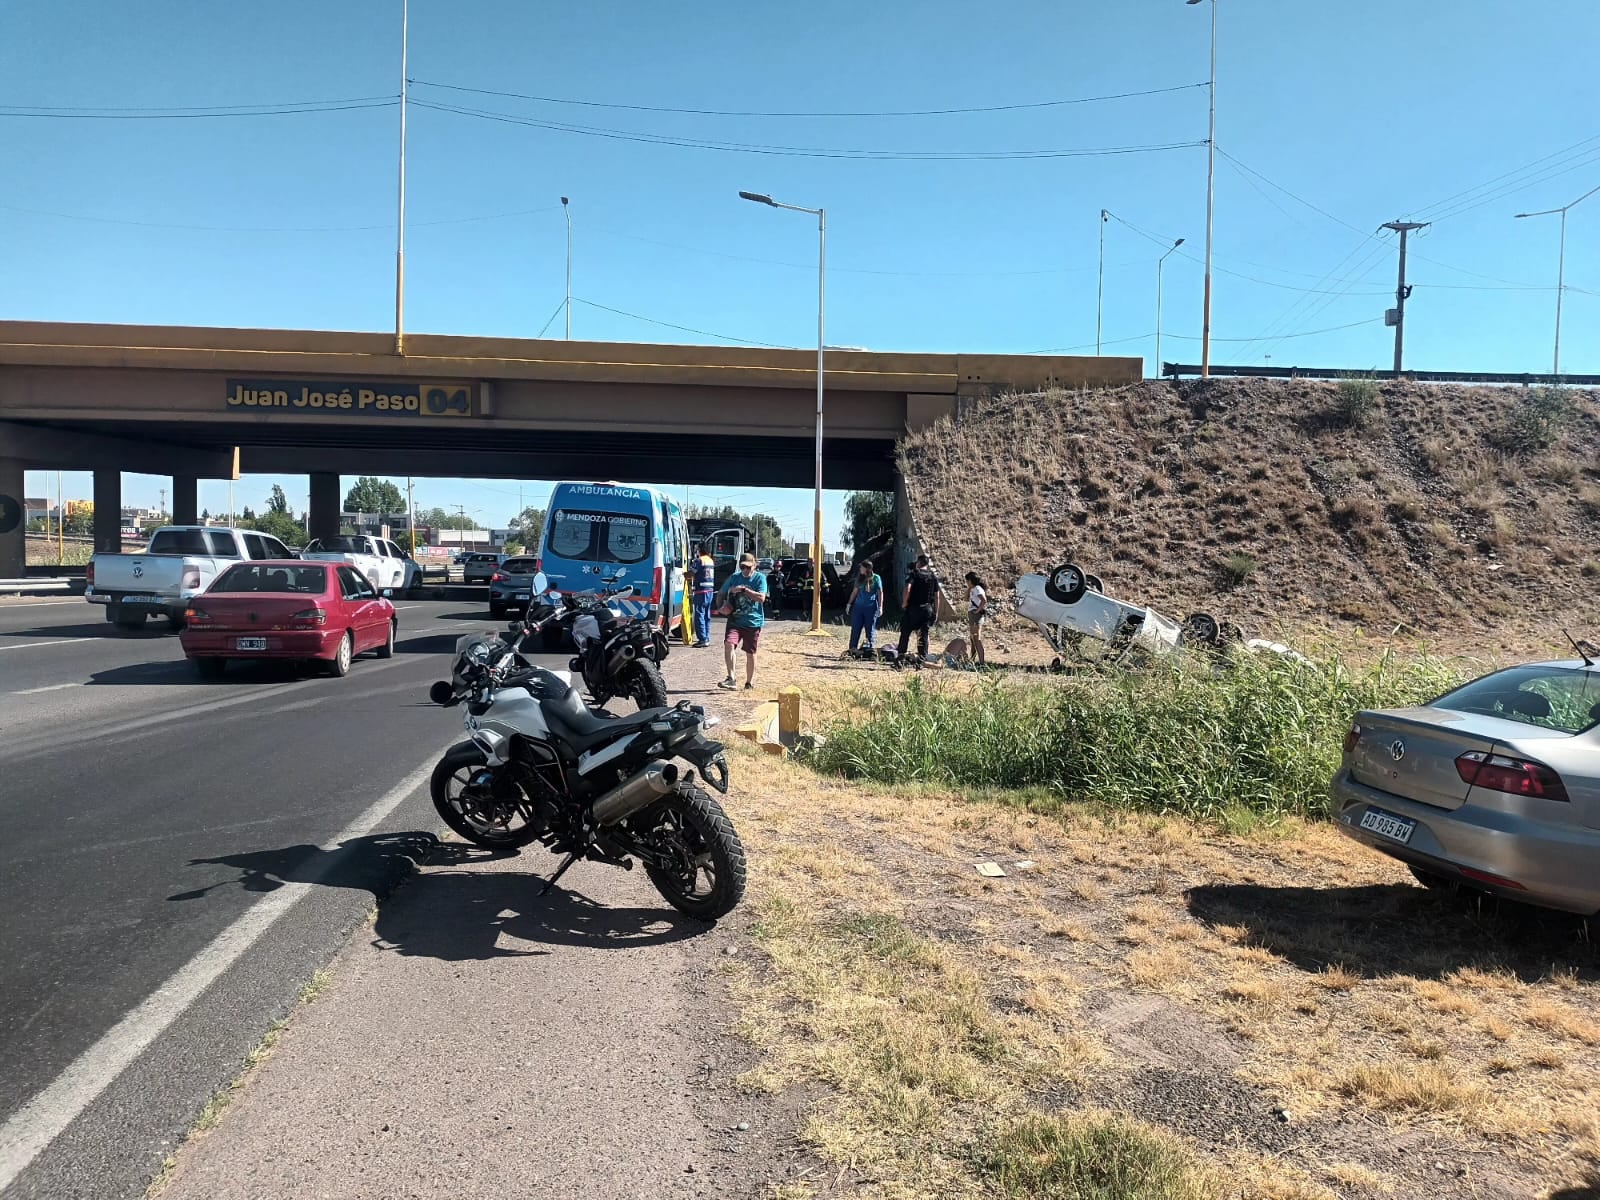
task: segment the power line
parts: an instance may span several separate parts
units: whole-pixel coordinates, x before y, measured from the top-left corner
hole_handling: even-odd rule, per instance
[[[1383,322],[1381,318],[1370,318],[1335,326],[1280,335],[1272,340],[1287,340],[1321,335]],[[1087,343],[1081,346],[1052,348],[1027,352],[1033,354],[1067,354],[1095,348],[1095,343]],[[1151,339],[1156,335],[1152,332],[1143,335],[1105,340],[1101,345],[1119,345]],[[1213,335],[1211,341],[1216,342],[1246,344],[1261,339],[1257,338],[1226,338]],[[1162,337],[1196,342],[1203,340],[1201,336],[1176,334],[1163,330]]]
[[[0,118],[56,119],[63,120],[177,120],[218,119],[311,114],[394,107],[399,103],[398,97],[370,97],[346,101],[323,101],[293,102],[270,106],[233,106],[212,108],[151,110],[106,109],[98,110],[31,109],[24,106],[0,106]]]
[[[550,317],[536,336],[536,339],[543,338],[550,326],[566,307],[566,301],[564,297],[558,304]]]
[[[920,110],[842,111],[784,111],[726,110],[616,103],[526,94],[509,91],[479,88],[420,79],[410,79],[411,83],[445,90],[541,103],[609,110],[664,114],[746,118],[813,119],[856,118],[912,118],[995,113],[1043,109],[1106,102],[1171,93],[1210,86],[1204,81],[1114,94],[992,105]]]
[[[653,134],[548,121],[489,110],[474,109],[415,99],[412,106],[480,119],[552,131],[637,143],[768,156],[875,161],[1012,161],[1134,155],[1192,148],[1204,145],[1203,141],[1103,147],[1008,151],[915,151],[854,148],[831,148],[745,143]]]
[[[1553,159],[1564,159],[1576,153],[1587,153],[1586,147],[1591,148],[1600,140],[1600,134],[1596,134],[1496,176],[1482,183],[1453,194],[1422,209],[1422,214],[1437,213],[1457,202],[1466,201],[1476,193],[1484,191],[1549,162]]]
[[[792,348],[696,328],[659,320],[576,297],[574,302],[605,312],[653,325],[706,337],[753,346],[768,348]]]
[[[155,222],[61,212],[0,204],[0,210],[79,222],[146,228],[198,232],[255,233],[331,233],[393,230],[393,223],[333,226],[232,226]],[[408,222],[408,229],[499,220],[554,211],[558,206],[549,205],[500,213]]]

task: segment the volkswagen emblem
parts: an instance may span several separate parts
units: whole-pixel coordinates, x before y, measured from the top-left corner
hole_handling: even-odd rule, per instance
[[[1389,750],[1391,757],[1395,762],[1399,762],[1404,758],[1406,751],[1405,743],[1401,740],[1397,739],[1390,744]]]
[[[135,578],[142,578],[143,572],[142,564],[136,563],[132,566],[132,573]]]

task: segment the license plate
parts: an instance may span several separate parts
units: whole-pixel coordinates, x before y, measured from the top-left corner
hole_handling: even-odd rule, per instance
[[[160,605],[165,603],[165,599],[159,596],[151,595],[126,595],[120,598],[120,602],[126,604],[139,604]]]
[[[1361,828],[1402,844],[1408,843],[1414,831],[1416,825],[1414,821],[1391,814],[1378,809],[1367,809],[1359,823]]]
[[[243,651],[252,650],[265,650],[267,646],[267,639],[259,637],[241,637],[236,639],[236,649]]]

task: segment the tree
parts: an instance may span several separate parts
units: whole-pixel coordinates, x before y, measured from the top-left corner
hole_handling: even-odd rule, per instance
[[[406,510],[405,500],[399,489],[393,482],[375,477],[361,476],[350,490],[344,501],[344,510],[348,512],[383,514],[398,513]]]
[[[478,528],[475,519],[462,513],[453,514],[441,507],[427,508],[416,512],[416,521],[418,525],[431,527],[437,529],[460,530]]]
[[[538,507],[528,506],[510,520],[509,527],[521,532],[526,536],[537,537],[542,530],[546,517],[546,509]]]
[[[75,536],[88,536],[93,534],[94,512],[92,503],[84,503],[76,506],[66,516],[64,522],[64,534]]]
[[[266,513],[289,515],[290,510],[286,496],[281,485],[274,484],[267,505]]]
[[[852,492],[846,495],[845,506],[846,527],[841,533],[842,540],[858,560],[874,557],[893,545],[896,526],[893,494],[881,492]]]
[[[255,513],[249,506],[245,506],[240,515],[240,526],[252,525],[256,522],[257,518]]]
[[[208,509],[203,509],[201,515],[201,521],[204,522],[211,520],[211,515]]]
[[[286,511],[270,509],[254,521],[254,528],[278,539],[294,549],[304,545],[308,540],[304,526]]]

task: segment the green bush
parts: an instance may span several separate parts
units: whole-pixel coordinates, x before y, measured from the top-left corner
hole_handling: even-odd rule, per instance
[[[998,1184],[1005,1196],[1020,1200],[1214,1200],[1223,1193],[1207,1177],[1194,1154],[1170,1137],[1121,1115],[1075,1114],[1031,1114],[994,1136],[980,1159],[984,1172]]]
[[[1351,376],[1340,380],[1338,384],[1336,407],[1337,414],[1344,423],[1354,428],[1364,427],[1372,423],[1380,412],[1380,393],[1377,381],[1369,376]]]
[[[1259,564],[1254,558],[1246,554],[1236,552],[1226,556],[1219,565],[1225,582],[1232,586],[1242,585],[1258,570]]]
[[[1283,656],[1238,651],[1224,672],[1205,659],[1176,656],[1145,672],[1118,671],[1040,682],[997,679],[970,691],[943,690],[914,677],[904,687],[865,696],[863,717],[831,727],[811,762],[823,772],[890,783],[919,782],[979,789],[1045,788],[1065,798],[1092,800],[1119,808],[1186,815],[1227,824],[1290,815],[1326,817],[1326,792],[1350,718],[1359,709],[1417,703],[1447,691],[1459,677],[1436,660],[1385,658],[1372,667],[1355,669],[1336,661],[1301,663]]]
[[[1571,394],[1559,387],[1548,386],[1532,389],[1513,410],[1502,433],[1501,440],[1505,449],[1513,453],[1526,455],[1546,450],[1555,444],[1575,413],[1576,406]]]

